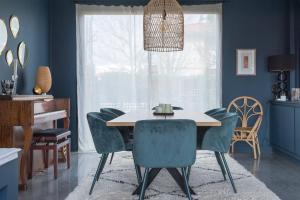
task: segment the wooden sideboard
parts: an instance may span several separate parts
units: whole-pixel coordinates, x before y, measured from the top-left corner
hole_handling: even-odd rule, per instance
[[[270,109],[270,134],[271,144],[274,149],[289,155],[290,156],[300,160],[300,102],[284,102],[272,101]]]
[[[27,186],[27,163],[29,151],[32,141],[33,131],[34,129],[43,127],[43,124],[49,123],[53,126],[56,126],[56,121],[60,119],[64,120],[64,128],[69,128],[70,100],[68,99],[55,99],[50,96],[21,96],[15,96],[10,98],[6,96],[0,96],[0,147],[6,148],[15,147],[21,148],[22,150],[20,162],[20,169],[19,188],[22,190],[26,190]]]

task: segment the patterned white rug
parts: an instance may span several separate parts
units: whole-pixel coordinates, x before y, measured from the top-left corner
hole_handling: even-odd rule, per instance
[[[190,185],[198,195],[193,195],[193,200],[219,200],[223,199],[242,200],[275,200],[279,199],[275,194],[236,161],[230,157],[226,156],[227,161],[234,179],[237,190],[237,194],[234,193],[229,180],[225,181],[224,182],[222,174],[215,158],[214,154],[206,151],[199,151],[197,154],[197,159],[195,164],[192,168],[190,180]],[[89,196],[89,191],[97,165],[95,168],[85,180],[80,182],[73,192],[68,195],[67,200],[134,200],[138,199],[138,196],[132,196],[131,194],[137,186],[137,181],[131,154],[127,152],[123,152],[115,154],[115,155],[112,165],[106,165],[104,170],[94,188],[93,194]],[[162,170],[146,191],[145,199],[158,200],[183,200],[187,198],[167,172]]]

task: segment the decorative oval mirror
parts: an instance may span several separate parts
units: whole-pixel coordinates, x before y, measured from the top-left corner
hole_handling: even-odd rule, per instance
[[[10,24],[10,29],[12,33],[14,38],[17,38],[19,32],[20,26],[19,20],[18,17],[13,15],[12,17],[11,15],[10,22],[9,26]]]
[[[0,20],[0,55],[1,55],[6,46],[8,37],[7,28],[5,23],[1,18]]]
[[[13,55],[12,51],[10,50],[9,49],[6,53],[6,61],[9,67],[10,66],[11,66],[12,63],[14,58]]]
[[[28,55],[28,52],[27,47],[25,42],[21,42],[18,46],[18,58],[20,65],[24,68]]]

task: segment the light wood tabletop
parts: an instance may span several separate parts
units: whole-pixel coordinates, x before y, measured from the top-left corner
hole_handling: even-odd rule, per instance
[[[137,121],[144,120],[166,119],[188,119],[192,120],[196,122],[197,126],[221,126],[221,122],[201,112],[194,112],[181,110],[177,111],[173,111],[176,113],[174,115],[170,116],[158,116],[153,114],[153,110],[150,111],[146,110],[136,110],[138,111],[133,111],[125,114],[112,120],[107,122],[107,126],[134,126]]]

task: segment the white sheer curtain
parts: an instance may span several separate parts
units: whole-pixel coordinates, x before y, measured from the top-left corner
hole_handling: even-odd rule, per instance
[[[215,5],[189,6],[184,7],[185,19],[185,44],[184,51],[171,53],[150,53],[143,50],[143,7],[113,7],[82,5],[77,5],[77,66],[79,147],[79,151],[93,151],[94,147],[86,119],[86,113],[98,110],[103,107],[112,107],[127,111],[141,109],[149,109],[161,102],[183,107],[187,110],[197,110],[202,111],[221,106],[221,15],[221,4]]]

